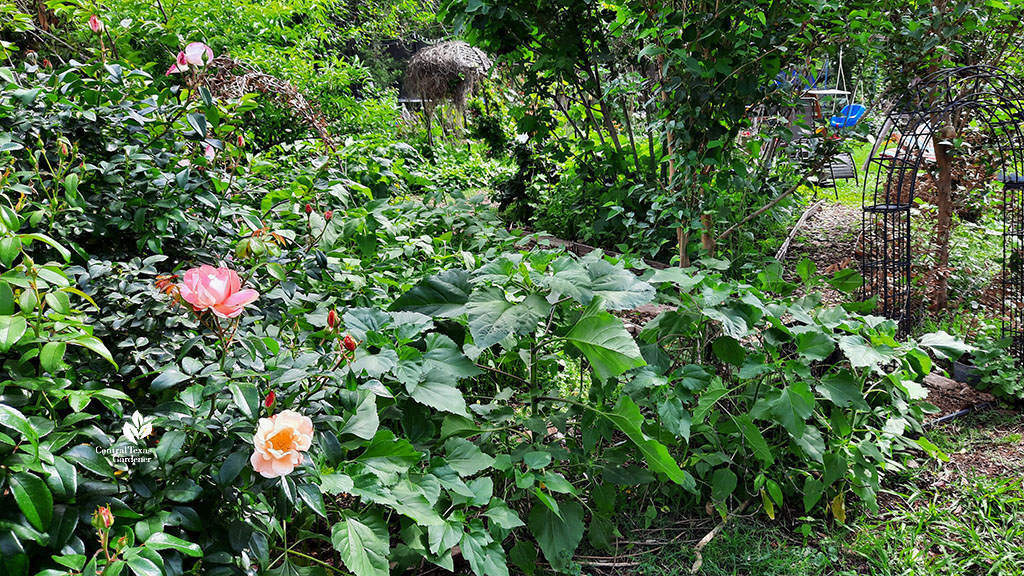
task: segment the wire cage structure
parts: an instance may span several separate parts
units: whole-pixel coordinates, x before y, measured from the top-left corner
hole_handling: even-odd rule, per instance
[[[1012,354],[1024,361],[1024,132],[1024,82],[996,68],[981,66],[942,69],[913,83],[904,96],[891,107],[880,130],[866,165],[866,174],[876,173],[877,179],[865,177],[862,200],[862,241],[861,265],[864,282],[862,290],[864,298],[878,297],[876,311],[899,322],[901,335],[908,333],[914,310],[911,291],[913,262],[911,220],[917,189],[926,175],[935,168],[935,145],[970,124],[984,131],[994,146],[992,152],[998,167],[996,177],[1002,183],[1003,201],[1002,271],[999,277],[1003,334],[1013,338]]]

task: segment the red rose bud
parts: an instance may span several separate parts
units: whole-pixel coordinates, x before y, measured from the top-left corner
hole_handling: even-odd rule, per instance
[[[308,215],[312,213],[313,209],[312,205],[308,203],[305,206],[305,213]]]
[[[343,343],[344,347],[349,351],[354,351],[358,345],[356,341],[350,334],[346,334],[345,339],[344,337]]]
[[[338,323],[337,312],[333,309],[328,312],[327,318],[327,323],[330,328],[335,328]]]
[[[94,524],[97,523],[108,529],[114,524],[114,518],[110,509],[109,506],[99,506],[94,515]]]
[[[329,221],[333,215],[333,211],[329,210],[325,212],[324,215],[325,220]]]
[[[269,409],[273,406],[276,400],[276,394],[274,391],[270,391],[267,395],[264,401],[264,406]]]
[[[242,134],[237,135],[237,146],[240,147],[244,147],[245,143],[245,140]]]

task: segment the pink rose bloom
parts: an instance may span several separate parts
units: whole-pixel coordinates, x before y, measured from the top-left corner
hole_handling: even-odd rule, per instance
[[[268,418],[261,418],[253,440],[255,450],[250,460],[254,469],[266,478],[273,478],[289,474],[303,459],[302,453],[310,448],[312,440],[313,426],[310,418],[291,410],[285,410]]]
[[[187,71],[189,66],[198,67],[206,66],[214,57],[212,49],[207,45],[201,42],[192,42],[187,45],[184,50],[179,52],[176,58],[176,62],[168,69],[165,75],[167,76]]]
[[[104,31],[104,27],[103,22],[99,19],[97,15],[93,15],[88,19],[89,26],[93,33],[99,34]]]
[[[165,75],[166,76],[173,74],[182,73],[188,70],[188,63],[186,55],[184,51],[180,51],[176,57],[176,62],[168,70]]]
[[[203,265],[198,268],[193,268],[185,272],[179,290],[181,297],[197,311],[211,309],[215,315],[224,318],[233,318],[241,314],[245,306],[256,300],[260,294],[255,290],[251,289],[242,290],[240,278],[236,272],[227,268],[217,268],[207,265]]]
[[[187,64],[190,65],[200,67],[207,65],[214,57],[212,49],[202,42],[192,42],[187,45],[183,53]]]

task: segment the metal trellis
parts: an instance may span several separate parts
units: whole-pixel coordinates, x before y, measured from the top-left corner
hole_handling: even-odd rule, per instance
[[[879,132],[867,166],[867,174],[875,170],[876,179],[864,178],[861,260],[864,298],[878,297],[876,311],[899,322],[901,334],[909,332],[914,310],[911,287],[913,262],[911,219],[921,172],[935,165],[935,134],[948,126],[963,127],[973,120],[986,129],[996,145],[1003,189],[1003,256],[1001,280],[1001,311],[1004,335],[1013,338],[1012,351],[1017,358],[1024,360],[1024,132],[1024,85],[1020,80],[994,67],[975,66],[940,70],[912,84],[905,95],[892,107]]]

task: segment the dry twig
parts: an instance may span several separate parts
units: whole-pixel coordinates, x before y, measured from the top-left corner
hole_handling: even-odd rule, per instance
[[[722,530],[729,519],[742,513],[753,500],[753,498],[749,498],[742,503],[730,514],[718,524],[706,535],[698,542],[694,549],[696,560],[690,569],[690,574],[696,574],[700,569],[703,564],[702,549]]]

